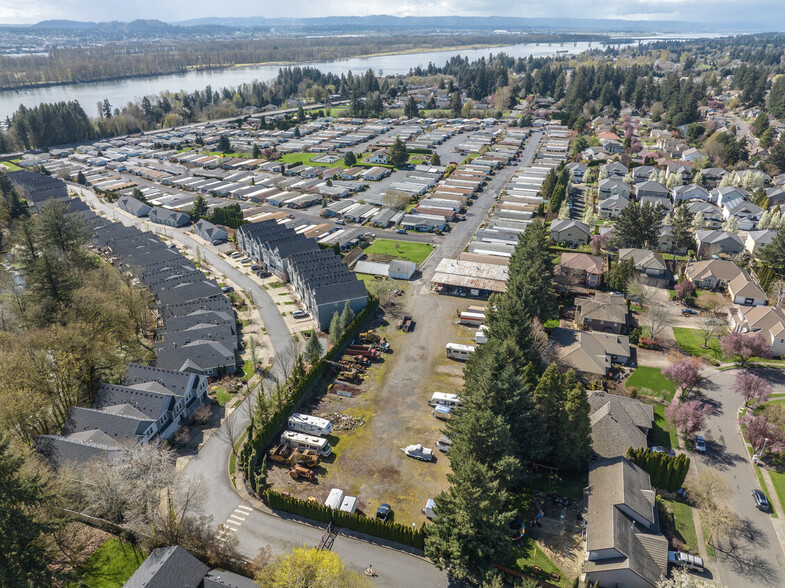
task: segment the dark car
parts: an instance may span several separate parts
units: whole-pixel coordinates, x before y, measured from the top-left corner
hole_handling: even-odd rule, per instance
[[[393,512],[389,504],[384,503],[379,506],[376,514],[376,518],[386,521],[392,516]]]
[[[756,489],[752,491],[752,495],[755,501],[756,508],[764,512],[769,512],[769,503],[764,493],[760,489]]]
[[[401,228],[396,231],[397,234],[407,234],[407,233],[406,229]]]
[[[693,315],[697,315],[699,313],[693,309],[687,308],[685,308],[681,310],[681,314],[685,316]]]

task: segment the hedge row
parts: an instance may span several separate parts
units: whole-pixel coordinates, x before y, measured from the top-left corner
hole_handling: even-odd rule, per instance
[[[653,452],[648,449],[637,449],[629,448],[627,458],[650,475],[652,487],[676,493],[682,486],[690,466],[690,459],[684,454],[673,457],[661,452]]]
[[[306,395],[311,393],[323,375],[326,367],[326,361],[323,359],[313,365],[302,379],[293,386],[286,402],[267,422],[257,428],[253,418],[249,426],[247,440],[241,451],[240,458],[240,466],[252,490],[260,494],[264,483],[260,486],[257,481],[259,479],[256,472],[259,466],[259,461],[266,449],[278,435],[291,414]],[[369,296],[368,304],[355,318],[343,334],[335,346],[328,351],[326,359],[331,360],[339,356],[343,349],[360,330],[362,326],[378,306],[378,301],[375,297]]]
[[[286,496],[269,489],[266,493],[268,507],[327,523],[332,521],[334,525],[371,535],[420,549],[424,549],[425,524],[418,529],[397,523],[384,521],[358,514],[337,510],[320,504],[313,500],[304,501],[290,496]]]

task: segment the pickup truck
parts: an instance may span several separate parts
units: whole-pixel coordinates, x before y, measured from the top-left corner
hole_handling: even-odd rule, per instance
[[[704,572],[704,568],[703,561],[701,557],[696,556],[682,552],[668,551],[668,562],[673,565],[696,571],[700,573]]]

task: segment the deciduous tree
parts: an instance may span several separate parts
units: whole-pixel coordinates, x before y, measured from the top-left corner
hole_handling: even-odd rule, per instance
[[[686,436],[691,437],[706,427],[706,418],[712,414],[713,410],[710,405],[701,402],[697,400],[689,400],[681,403],[678,398],[674,398],[670,404],[666,407],[665,414],[670,423],[679,431]]]
[[[744,334],[737,331],[730,331],[721,341],[721,347],[722,351],[726,357],[731,358],[743,368],[754,357],[767,358],[771,356],[771,346],[768,344],[760,333]]]
[[[745,401],[745,406],[749,406],[750,402],[759,403],[767,402],[773,390],[771,385],[766,380],[755,374],[749,371],[740,371],[737,375],[733,387],[734,390],[742,395]]]
[[[692,357],[671,364],[662,370],[662,374],[669,378],[678,387],[681,392],[682,399],[685,399],[689,394],[701,382],[701,360],[696,357]]]

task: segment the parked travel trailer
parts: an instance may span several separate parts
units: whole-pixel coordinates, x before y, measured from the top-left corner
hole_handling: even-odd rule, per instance
[[[485,320],[485,315],[481,313],[471,312],[461,312],[459,316],[459,320],[460,324],[470,326],[478,327],[484,324]]]
[[[287,426],[289,430],[316,436],[327,436],[332,431],[332,423],[327,419],[299,413],[293,413],[288,420]]]
[[[448,343],[446,346],[446,353],[448,358],[463,361],[468,361],[472,354],[475,352],[476,348],[473,346],[455,343]]]
[[[344,498],[344,494],[342,490],[338,489],[332,489],[329,494],[325,502],[325,506],[335,509],[340,509],[343,503]]]
[[[456,394],[452,393],[434,392],[429,401],[429,405],[435,407],[439,405],[450,407],[460,406],[461,402],[460,397]]]
[[[312,450],[323,456],[328,456],[332,453],[332,448],[328,441],[324,438],[287,430],[281,435],[281,443],[290,445],[291,447],[306,450]]]
[[[355,513],[357,506],[357,497],[345,496],[342,502],[339,510],[351,513]]]

